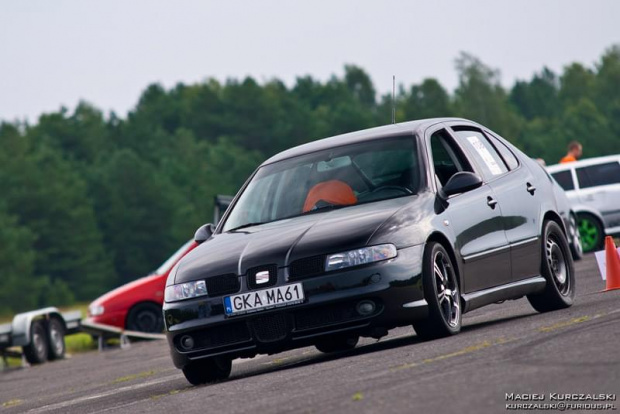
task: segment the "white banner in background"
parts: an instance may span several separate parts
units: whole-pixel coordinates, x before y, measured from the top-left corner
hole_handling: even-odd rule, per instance
[[[605,250],[601,250],[603,251],[599,251],[595,252],[595,256],[599,269],[599,271],[601,275],[603,280],[606,280],[606,254]],[[617,252],[620,257],[620,247],[618,247]]]

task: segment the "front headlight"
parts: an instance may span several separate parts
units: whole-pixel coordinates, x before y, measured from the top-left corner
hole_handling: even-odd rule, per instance
[[[390,259],[397,256],[397,250],[395,246],[391,244],[384,244],[333,254],[327,256],[325,263],[325,271],[329,271],[371,263]]]
[[[88,309],[88,312],[90,316],[98,316],[103,314],[105,310],[103,305],[90,305]]]
[[[199,280],[201,281],[196,281],[179,284],[172,285],[166,287],[165,292],[165,302],[171,302],[202,296],[207,294],[206,284],[204,280]]]

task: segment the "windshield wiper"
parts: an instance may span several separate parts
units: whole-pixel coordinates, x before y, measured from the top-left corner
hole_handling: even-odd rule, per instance
[[[349,206],[351,205],[323,205],[325,206],[318,207],[308,211],[301,213],[301,215],[306,215],[324,211],[327,210],[333,210]]]
[[[230,232],[253,226],[262,225],[260,224],[264,224],[267,222],[251,222],[239,226],[229,230],[227,231]]]

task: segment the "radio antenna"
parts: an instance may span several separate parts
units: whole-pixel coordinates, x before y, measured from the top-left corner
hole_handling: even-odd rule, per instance
[[[395,93],[395,75],[393,75],[393,82],[392,101],[392,124],[395,124],[395,114],[396,110]]]

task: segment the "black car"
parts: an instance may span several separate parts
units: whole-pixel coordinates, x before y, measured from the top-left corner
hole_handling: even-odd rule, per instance
[[[173,362],[193,385],[229,377],[232,359],[312,345],[325,353],[353,349],[361,335],[379,339],[394,327],[412,325],[419,337],[427,340],[459,333],[463,313],[491,303],[525,296],[540,313],[571,306],[574,296],[574,271],[565,225],[559,213],[551,181],[538,164],[488,128],[467,120],[450,118],[423,120],[385,126],[323,139],[282,152],[263,163],[241,189],[216,228],[209,224],[198,229],[195,239],[203,243],[182,259],[169,275],[165,292],[164,317]]]

